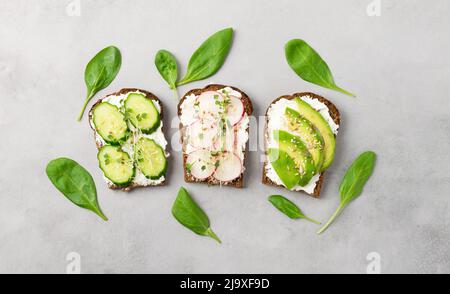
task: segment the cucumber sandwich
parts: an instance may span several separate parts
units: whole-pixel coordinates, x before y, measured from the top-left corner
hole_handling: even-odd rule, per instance
[[[244,186],[243,182],[247,149],[249,126],[249,118],[253,110],[250,98],[242,91],[234,87],[219,85],[210,85],[202,89],[195,89],[188,92],[181,100],[178,107],[178,113],[180,120],[180,129],[183,153],[184,177],[186,182],[194,182],[212,185],[225,185],[240,188]]]
[[[291,95],[283,96],[272,102],[266,113],[266,131],[265,135],[266,151],[266,158],[263,171],[263,183],[283,187],[293,191],[302,191],[314,197],[319,197],[324,179],[324,172],[333,162],[336,144],[335,139],[338,132],[340,121],[340,115],[338,109],[327,99],[312,93],[299,93]]]
[[[167,142],[164,136],[162,119],[163,115],[163,110],[161,102],[156,96],[149,92],[137,89],[123,89],[118,92],[99,100],[92,108],[89,114],[90,127],[94,130],[96,144],[99,151],[97,156],[100,168],[108,185],[112,189],[119,189],[129,191],[138,187],[164,185],[167,166],[167,158],[169,154],[166,152]]]

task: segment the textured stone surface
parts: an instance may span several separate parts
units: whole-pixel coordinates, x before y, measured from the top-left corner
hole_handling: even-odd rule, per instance
[[[449,49],[450,3],[446,1],[381,1],[381,15],[369,17],[365,9],[372,0],[322,1],[268,1],[264,0],[228,1],[91,1],[81,0],[81,16],[67,16],[66,7],[73,0],[0,1],[0,134],[0,273],[65,273],[68,252],[79,252],[83,273],[366,273],[368,252],[378,252],[381,257],[381,271],[385,273],[450,273],[450,156]],[[191,53],[208,35],[228,25],[236,28],[235,44],[224,67],[213,78],[179,88],[181,94],[213,82],[235,85],[252,97],[256,115],[263,115],[270,102],[277,97],[301,91],[313,91],[331,100],[340,109],[343,121],[334,164],[328,173],[320,201],[260,184],[261,173],[260,152],[251,152],[245,189],[239,190],[182,183],[181,152],[172,151],[168,186],[136,191],[130,194],[108,190],[97,167],[95,146],[86,119],[80,124],[75,121],[85,95],[83,75],[85,65],[96,52],[107,45],[116,44],[123,52],[122,70],[111,86],[97,97],[127,86],[148,89],[163,100],[167,115],[165,123],[176,127],[176,100],[153,66],[154,54],[161,48],[169,49],[178,57],[184,73]],[[318,226],[302,221],[292,221],[275,211],[266,200],[269,194],[283,194],[297,203],[311,217],[325,221],[339,203],[338,186],[345,169],[358,154],[369,148],[379,154],[377,168],[362,196],[348,207],[335,224],[322,236],[315,235]],[[97,184],[101,206],[110,219],[106,224],[93,214],[75,207],[60,195],[47,179],[44,170],[49,160],[61,156],[72,157],[90,170]],[[287,67],[283,50],[284,43],[291,38],[303,38],[321,53],[331,68],[339,85],[357,94],[356,99],[303,82]],[[178,224],[171,215],[170,209],[180,185],[185,185],[209,216],[214,229],[223,241],[222,245],[195,235]],[[168,137],[176,136],[176,128],[169,128]],[[252,130],[252,142],[258,135]]]

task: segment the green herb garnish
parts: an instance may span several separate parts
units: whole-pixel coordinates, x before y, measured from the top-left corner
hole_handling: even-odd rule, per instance
[[[186,163],[186,169],[187,173],[191,173],[192,168],[192,164],[190,163]]]

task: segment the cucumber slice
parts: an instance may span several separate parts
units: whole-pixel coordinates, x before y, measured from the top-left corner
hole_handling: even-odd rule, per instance
[[[144,175],[148,178],[154,180],[161,178],[166,172],[167,168],[167,160],[165,154],[163,150],[154,140],[147,138],[140,138],[135,146],[135,153],[134,158],[137,166]]]
[[[121,113],[117,107],[107,102],[103,102],[94,107],[93,113],[93,123],[98,134],[108,143],[114,145],[118,145],[128,137],[129,131],[128,126],[125,119],[125,116]]]
[[[125,186],[131,183],[135,175],[135,168],[133,163],[130,157],[127,153],[122,151],[120,147],[116,146],[106,145],[100,149],[98,153],[98,157],[99,165],[103,172],[106,178],[107,178],[116,185],[120,187]]]
[[[135,93],[130,93],[126,99],[124,105],[126,114],[133,126],[140,130],[146,134],[150,134],[156,130],[157,130],[160,125],[160,115],[152,100],[147,98],[143,94]]]

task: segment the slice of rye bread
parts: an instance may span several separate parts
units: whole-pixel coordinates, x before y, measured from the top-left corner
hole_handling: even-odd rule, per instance
[[[180,132],[181,143],[183,147],[183,160],[184,176],[185,182],[192,183],[202,183],[210,185],[224,185],[239,188],[244,188],[244,182],[245,164],[247,160],[248,141],[244,153],[243,171],[239,177],[232,181],[228,182],[222,183],[215,179],[211,175],[209,178],[202,180],[197,179],[191,176],[187,171],[186,164],[188,155],[184,152],[185,148],[185,144],[184,140],[185,136],[185,130],[181,122],[179,126]],[[178,115],[180,118],[182,111],[181,106],[185,99],[189,96],[193,94],[197,96],[205,92],[210,91],[216,91],[224,88],[229,87],[238,92],[242,95],[241,99],[244,105],[245,111],[248,116],[252,115],[253,111],[252,103],[248,95],[239,89],[231,86],[227,86],[218,84],[211,84],[202,89],[194,89],[188,92],[183,96],[178,105]],[[247,127],[247,133],[250,131]]]
[[[285,95],[278,98],[273,101],[271,105],[280,100],[284,98],[290,100],[291,100],[297,97],[308,96],[312,98],[316,99],[323,103],[328,107],[330,115],[335,123],[340,126],[340,121],[341,119],[339,111],[333,103],[323,97],[313,93],[307,92],[301,93],[296,93],[292,95]],[[312,194],[310,194],[304,191],[297,191],[302,192],[316,198],[320,197],[321,190],[324,180],[324,172],[322,172],[317,183],[315,188]],[[262,182],[265,184],[275,186],[284,187],[273,182],[266,174],[266,169],[267,161],[264,162],[263,171]],[[268,136],[267,132],[268,118],[267,114],[270,107],[270,105],[266,112],[265,140],[266,148],[267,146],[267,136]]]
[[[145,95],[147,98],[158,102],[161,108],[160,117],[161,121],[163,121],[163,106],[159,98],[150,92],[141,89],[133,88],[125,88],[113,93],[108,95],[100,99],[94,104],[89,112],[89,124],[91,128],[94,132],[94,140],[96,137],[96,131],[92,122],[93,115],[93,111],[96,105],[100,103],[105,99],[111,96],[118,96],[132,92],[138,91]],[[144,186],[134,183],[132,183],[125,187],[120,187],[108,181],[108,187],[113,190],[121,190],[125,192],[129,192],[134,189],[142,187],[149,187],[162,186],[166,184],[166,180],[165,180],[159,184],[154,185]],[[99,142],[95,140],[97,149],[100,149],[103,145]],[[164,124],[162,128],[164,134]]]

